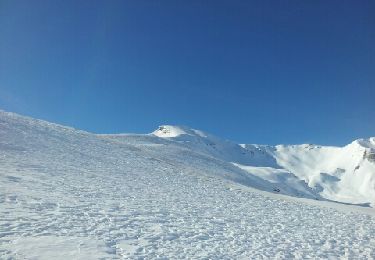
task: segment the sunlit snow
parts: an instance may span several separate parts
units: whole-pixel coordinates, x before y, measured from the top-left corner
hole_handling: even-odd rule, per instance
[[[0,111],[0,259],[8,259],[156,259],[192,259],[323,258],[375,258],[375,221],[373,208],[363,206],[374,206],[375,138],[358,140],[344,147],[326,147],[308,144],[271,146],[259,145],[240,145],[188,127],[163,126],[149,134],[98,135],[10,113]],[[362,206],[346,205],[353,202]]]

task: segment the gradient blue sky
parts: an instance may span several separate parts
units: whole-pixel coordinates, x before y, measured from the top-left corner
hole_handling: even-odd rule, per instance
[[[341,145],[360,137],[375,136],[375,1],[337,1],[333,0],[301,1],[205,1],[79,1],[37,1],[0,0],[0,108],[6,110],[98,133],[114,133],[125,132],[148,133],[161,124],[187,125],[242,143],[313,143]]]

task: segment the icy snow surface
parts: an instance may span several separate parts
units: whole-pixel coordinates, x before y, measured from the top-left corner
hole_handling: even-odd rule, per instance
[[[320,179],[316,180],[296,166],[281,153],[284,149],[296,160],[312,160],[323,161],[317,155],[298,151],[311,148],[293,148],[250,145],[236,145],[196,130],[177,128],[164,135],[97,135],[5,112],[0,112],[0,259],[158,259],[259,259],[354,258],[366,259],[375,257],[375,221],[373,209],[324,201],[319,192],[328,189]],[[358,148],[362,157],[358,159],[361,167],[370,171],[362,173],[372,179],[372,164],[368,158],[374,145],[374,139],[364,140],[367,152],[364,160],[360,142],[348,148],[352,154]],[[335,181],[346,174],[332,163],[332,168],[326,158],[326,174],[321,177],[328,184],[333,173],[337,174]],[[315,166],[311,163],[305,168],[311,172]],[[317,184],[321,186],[318,190],[311,188]]]

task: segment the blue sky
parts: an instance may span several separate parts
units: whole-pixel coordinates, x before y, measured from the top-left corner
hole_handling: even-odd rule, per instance
[[[145,133],[153,131],[160,124],[188,125],[242,143],[313,143],[341,145],[360,137],[375,136],[375,1],[263,1],[81,1],[26,1],[0,0],[0,108],[98,133],[111,133],[128,132]]]

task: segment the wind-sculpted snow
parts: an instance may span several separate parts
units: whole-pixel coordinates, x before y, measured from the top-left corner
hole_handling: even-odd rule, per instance
[[[272,172],[278,173],[291,183],[294,177],[287,172],[274,168],[265,168],[268,178],[261,178],[260,168],[254,175],[230,163],[199,150],[195,151],[171,140],[148,135],[96,135],[0,111],[0,259],[174,259],[280,259],[333,258],[366,259],[375,258],[375,220],[373,210],[312,200],[295,199],[272,192],[275,185]]]

